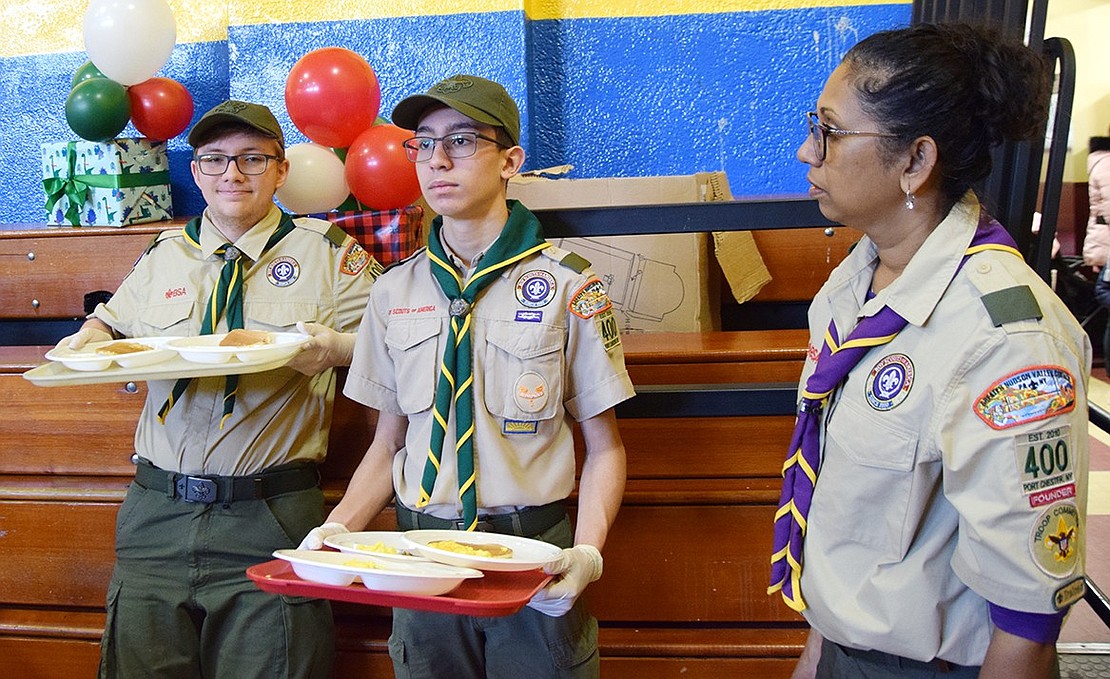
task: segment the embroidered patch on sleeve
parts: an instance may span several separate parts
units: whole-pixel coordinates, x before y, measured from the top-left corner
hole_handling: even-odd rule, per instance
[[[346,275],[356,276],[363,271],[372,259],[369,254],[361,245],[356,242],[351,242],[348,246],[343,256],[340,266],[340,272]]]
[[[977,398],[973,404],[974,413],[985,423],[993,429],[1000,430],[1031,422],[1048,419],[1074,410],[1076,398],[1074,378],[1071,373],[1059,366],[1032,366],[1014,373],[995,382]]]
[[[1049,506],[1039,515],[1034,523],[1030,534],[1029,545],[1032,559],[1043,572],[1054,578],[1064,578],[1072,574],[1078,564],[1081,540],[1078,509],[1075,504],[1068,502],[1061,502]]]
[[[608,297],[603,283],[598,278],[592,278],[583,285],[572,297],[568,306],[570,312],[583,319],[589,319],[603,311],[611,308],[611,303]]]
[[[1066,425],[1015,436],[1015,459],[1023,493],[1028,498],[1031,507],[1045,506],[1061,500],[1073,499],[1076,494],[1074,473],[1075,461],[1071,445],[1071,425]]]
[[[611,308],[603,311],[595,316],[595,322],[600,337],[606,352],[610,352],[621,344],[618,322],[614,313]]]
[[[1084,578],[1077,578],[1056,590],[1053,597],[1053,605],[1056,610],[1062,610],[1075,603],[1085,596],[1086,590]]]

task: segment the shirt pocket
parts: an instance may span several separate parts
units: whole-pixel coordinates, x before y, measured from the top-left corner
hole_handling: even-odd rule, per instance
[[[830,458],[823,465],[817,481],[824,491],[815,495],[812,511],[819,517],[833,516],[836,525],[823,525],[824,530],[836,530],[847,539],[875,548],[892,559],[901,559],[914,535],[909,517],[914,487],[919,433],[900,426],[895,418],[880,416],[850,401],[841,400],[826,430],[826,454]]]
[[[244,306],[245,325],[250,329],[277,332],[296,332],[296,325],[298,321],[313,322],[320,322],[320,311],[315,305],[307,303],[281,300],[257,300],[246,302]]]
[[[386,328],[385,342],[394,365],[394,373],[397,377],[397,404],[406,415],[427,411],[433,404],[439,365],[441,360],[439,339],[442,323],[440,318],[422,318],[410,320],[391,321]]]
[[[136,319],[137,331],[134,337],[177,336],[189,336],[195,334],[191,327],[191,320],[195,302],[184,300],[146,306],[140,309]]]
[[[487,328],[484,367],[484,401],[489,412],[495,416],[509,420],[539,421],[552,419],[558,411],[562,401],[565,339],[562,329],[516,323],[492,321]]]

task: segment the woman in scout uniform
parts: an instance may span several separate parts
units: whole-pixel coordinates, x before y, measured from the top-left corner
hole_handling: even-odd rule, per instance
[[[255,104],[228,100],[205,114],[190,132],[193,176],[207,203],[206,211],[182,230],[163,232],[137,262],[110,301],[99,306],[77,334],[61,342],[73,348],[112,337],[193,336],[242,328],[272,332],[304,329],[315,336],[285,368],[239,376],[150,381],[136,433],[137,472],[118,515],[116,563],[108,593],[106,626],[102,646],[100,677],[328,677],[333,654],[332,619],[327,602],[279,597],[260,591],[246,578],[245,568],[269,559],[274,549],[294,547],[324,515],[317,465],[326,455],[336,366],[349,364],[356,330],[379,266],[354,240],[326,221],[290,218],[272,203],[288,172],[282,132],[270,110]]]
[[[967,26],[920,26],[873,35],[852,48],[829,78],[808,119],[809,135],[797,151],[823,215],[866,234],[820,290],[810,309],[811,344],[801,383],[801,409],[786,463],[781,507],[776,517],[771,590],[804,615],[813,629],[794,677],[1054,676],[1056,640],[1066,608],[1082,595],[1087,426],[1086,392],[1092,355],[1086,334],[1055,295],[1024,262],[1005,230],[990,217],[969,187],[989,174],[991,145],[1003,139],[1030,139],[1042,134],[1048,99],[1047,71],[1039,57],[1024,47]]]
[[[548,541],[565,549],[548,570],[557,577],[520,612],[506,618],[481,618],[396,609],[389,647],[398,677],[564,677],[597,676],[596,622],[577,598],[603,572],[600,551],[620,504],[625,478],[625,456],[612,407],[633,395],[614,315],[603,285],[583,260],[544,241],[537,219],[519,202],[506,202],[506,183],[523,165],[518,108],[499,83],[459,74],[397,104],[392,121],[416,134],[405,145],[429,205],[437,214],[428,248],[388,270],[376,284],[360,330],[345,394],[381,412],[374,440],[329,523],[310,533],[303,546],[318,547],[325,535],[363,527],[396,495],[399,528],[452,528],[509,533]],[[573,534],[564,503],[575,487],[575,461],[571,418],[577,421],[587,445]]]

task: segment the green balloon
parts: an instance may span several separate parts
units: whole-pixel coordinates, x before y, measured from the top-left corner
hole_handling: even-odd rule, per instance
[[[103,78],[107,77],[91,61],[86,62],[75,71],[71,80],[71,89],[81,82],[93,78]]]
[[[130,120],[130,104],[125,87],[107,78],[90,78],[79,83],[71,90],[65,105],[66,119],[72,130],[83,139],[99,142],[112,139],[122,131]]]

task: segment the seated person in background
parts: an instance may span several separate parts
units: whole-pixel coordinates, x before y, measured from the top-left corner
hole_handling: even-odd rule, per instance
[[[327,535],[364,528],[395,496],[399,529],[442,528],[508,533],[546,541],[565,548],[548,570],[558,576],[520,612],[503,618],[476,618],[395,608],[389,650],[398,677],[597,677],[597,623],[577,597],[603,572],[600,551],[620,506],[626,474],[624,451],[612,407],[633,395],[615,317],[603,285],[582,258],[546,243],[536,217],[517,201],[506,201],[507,182],[523,165],[518,108],[501,85],[478,77],[458,74],[398,103],[392,122],[416,133],[405,145],[429,205],[437,214],[427,248],[388,270],[375,285],[361,326],[345,394],[380,412],[374,439],[328,523],[310,533],[301,546],[316,549]],[[570,418],[578,421],[586,448],[573,535],[565,504],[575,485],[575,457]]]
[[[166,231],[155,239],[109,301],[98,306],[79,332],[59,343],[74,349],[114,337],[193,336],[244,328],[274,332],[302,329],[314,336],[286,367],[249,375],[150,381],[135,437],[137,470],[117,519],[116,562],[108,593],[100,672],[101,678],[262,677],[329,677],[334,650],[331,611],[326,601],[275,596],[259,590],[246,576],[245,568],[270,559],[274,549],[294,547],[324,516],[317,464],[325,458],[336,379],[334,367],[350,363],[356,330],[379,266],[351,237],[321,219],[292,219],[272,202],[289,173],[281,127],[267,107],[229,100],[206,113],[190,131],[193,177],[207,203],[204,213],[180,230]]]

